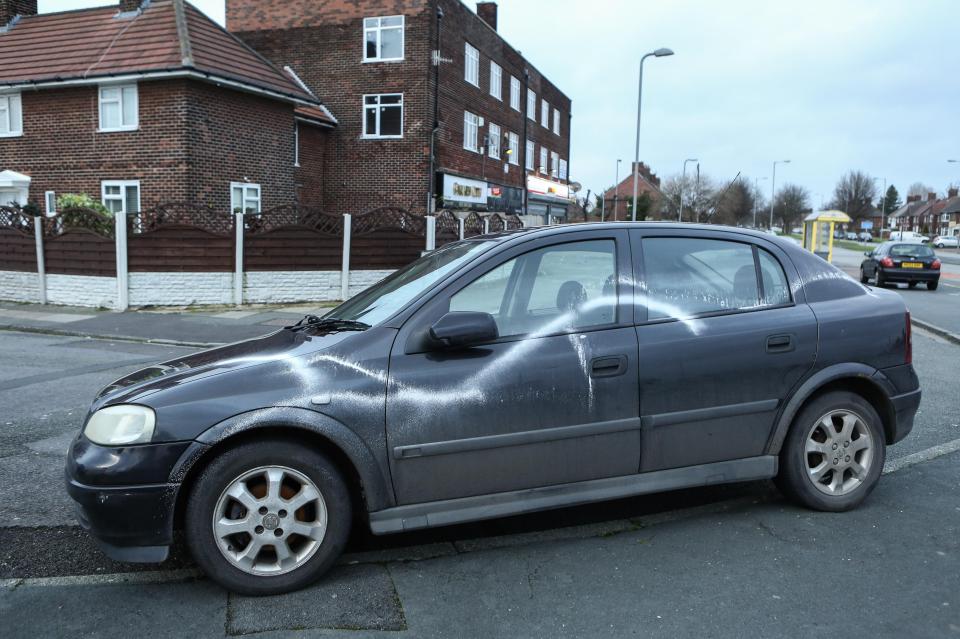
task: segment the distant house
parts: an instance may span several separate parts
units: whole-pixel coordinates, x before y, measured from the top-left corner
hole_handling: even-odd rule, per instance
[[[131,212],[170,202],[202,203],[226,210],[266,208],[296,202],[322,204],[327,134],[338,122],[317,97],[289,68],[283,71],[182,0],[124,1],[114,6],[37,15],[37,0],[0,0],[0,177],[0,201],[32,202],[52,214],[58,194],[87,192],[115,212]]]
[[[626,174],[619,183],[608,189],[602,195],[605,218],[610,219],[625,220],[630,218],[632,212],[631,203],[633,195],[633,168],[626,170]],[[644,162],[630,164],[637,167],[637,192],[639,205],[639,198],[646,194],[651,200],[650,212],[657,210],[656,203],[660,196],[660,179]]]

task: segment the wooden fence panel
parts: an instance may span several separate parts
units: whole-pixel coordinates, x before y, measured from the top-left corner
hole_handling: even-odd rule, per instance
[[[130,272],[229,272],[234,270],[234,239],[232,235],[216,234],[198,227],[181,224],[170,224],[142,233],[129,233],[128,238],[128,268]]]
[[[404,209],[387,209],[376,210],[354,217],[352,223],[351,252],[350,264],[352,269],[393,269],[402,267],[419,258],[425,249],[426,222],[424,217],[411,214]]]
[[[115,242],[113,238],[105,237],[91,230],[78,228],[68,228],[58,234],[44,237],[44,257],[46,273],[51,274],[84,275],[110,277],[116,277]]]
[[[470,213],[464,220],[464,238],[483,234],[484,230],[484,226],[483,219],[476,213]]]
[[[246,234],[244,240],[244,271],[340,270],[342,263],[343,240],[341,235],[331,235],[303,225],[288,225],[258,234]]]
[[[459,240],[459,221],[450,211],[443,211],[436,216],[435,237],[435,247],[438,248],[446,244]]]
[[[0,270],[14,271],[37,272],[36,250],[35,239],[32,233],[28,234],[16,228],[6,228],[0,227]]]

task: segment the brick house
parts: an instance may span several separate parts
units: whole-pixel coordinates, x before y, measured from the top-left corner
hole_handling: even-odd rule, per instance
[[[619,183],[608,189],[602,194],[605,219],[620,220],[630,219],[631,213],[630,201],[633,196],[633,168],[636,167],[638,178],[637,182],[638,206],[640,205],[642,195],[647,195],[651,201],[650,212],[657,210],[656,203],[660,196],[660,178],[644,163],[638,163],[634,162]]]
[[[340,124],[325,149],[328,157],[323,205],[331,213],[360,213],[381,206],[396,206],[423,213],[438,207],[498,211],[546,216],[564,216],[568,202],[571,101],[497,33],[497,8],[494,2],[480,2],[475,13],[458,0],[340,0],[290,3],[283,0],[226,0],[226,28],[276,64],[290,67],[311,86],[321,88]]]
[[[183,0],[123,1],[114,6],[37,15],[37,0],[0,0],[0,161],[0,202],[33,203],[52,214],[58,194],[88,193],[114,211],[144,210],[168,202],[204,203],[224,210],[267,208],[296,202],[321,204],[325,178],[327,140],[337,122],[315,94],[291,72],[276,67]]]

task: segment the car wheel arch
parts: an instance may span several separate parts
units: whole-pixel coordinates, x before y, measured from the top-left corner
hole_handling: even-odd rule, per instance
[[[193,483],[207,465],[219,454],[249,441],[266,437],[291,440],[307,445],[327,455],[348,480],[348,486],[357,512],[371,512],[396,505],[392,489],[383,475],[376,457],[358,436],[343,424],[327,416],[305,409],[289,407],[257,410],[235,416],[212,427],[197,437],[195,442],[183,455],[171,472],[170,480],[180,484],[176,500],[176,524],[182,523],[182,512]]]
[[[800,384],[778,414],[767,448],[767,454],[778,455],[790,426],[803,407],[823,394],[835,391],[846,391],[861,396],[872,405],[880,416],[887,445],[893,440],[896,422],[896,413],[890,398],[896,394],[895,388],[881,371],[859,363],[846,363],[831,366],[818,372]]]

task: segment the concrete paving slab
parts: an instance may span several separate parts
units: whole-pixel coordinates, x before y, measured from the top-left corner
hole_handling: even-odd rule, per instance
[[[96,315],[89,315],[66,313],[55,313],[31,311],[20,310],[5,308],[0,308],[0,317],[15,319],[46,322],[61,324],[94,318]]]
[[[224,633],[226,617],[226,597],[224,591],[206,580],[193,583],[131,586],[21,586],[0,592],[0,617],[3,621],[3,636],[8,639],[46,637],[148,637],[152,639],[192,637],[221,637]]]
[[[289,595],[273,597],[254,597],[230,596],[227,630],[229,634],[241,635],[258,632],[281,630],[324,629],[374,630],[405,630],[404,615],[388,569],[384,565],[367,564],[336,568],[317,585]]]

